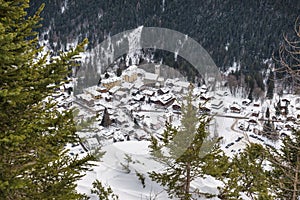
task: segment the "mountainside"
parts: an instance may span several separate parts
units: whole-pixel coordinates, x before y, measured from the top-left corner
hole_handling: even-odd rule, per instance
[[[91,47],[100,42],[109,34],[113,35],[122,31],[135,28],[141,25],[146,26],[155,26],[164,27],[179,31],[190,36],[200,43],[211,55],[217,65],[221,68],[225,68],[232,65],[233,61],[240,62],[244,73],[251,71],[258,71],[262,66],[262,59],[270,58],[273,52],[277,50],[280,42],[284,33],[292,33],[294,23],[300,10],[300,1],[296,0],[278,1],[271,0],[253,1],[243,1],[241,4],[234,0],[210,0],[206,1],[190,0],[181,1],[177,0],[134,0],[130,1],[102,0],[37,0],[31,2],[32,6],[29,12],[31,13],[39,7],[43,3],[47,3],[42,15],[43,19],[44,31],[50,28],[49,34],[45,36],[45,39],[49,38],[50,43],[61,41],[56,48],[59,48],[68,42],[71,42],[77,39],[81,40],[86,37],[89,39]]]

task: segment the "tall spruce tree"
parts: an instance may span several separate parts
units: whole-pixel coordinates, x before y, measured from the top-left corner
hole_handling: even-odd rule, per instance
[[[272,170],[270,175],[271,181],[271,186],[272,191],[276,194],[277,198],[282,199],[286,199],[295,200],[299,199],[300,195],[300,130],[295,130],[292,135],[288,135],[282,140],[282,144],[280,149],[269,147],[269,156],[268,158],[271,163]]]
[[[208,197],[212,195],[191,187],[191,182],[197,178],[207,175],[211,175],[221,177],[226,165],[227,165],[228,159],[220,149],[218,143],[220,139],[208,139],[209,135],[208,128],[210,120],[210,117],[203,115],[198,115],[197,109],[193,105],[193,98],[191,90],[186,98],[187,103],[182,105],[182,114],[181,127],[176,128],[170,124],[167,124],[164,132],[162,141],[159,141],[153,137],[152,138],[150,147],[152,156],[163,164],[166,167],[160,172],[153,171],[149,173],[151,179],[161,184],[166,190],[171,198],[176,197],[180,199],[187,200],[199,195],[203,195]]]
[[[37,34],[34,30],[40,26],[40,14],[44,6],[42,5],[33,16],[27,16],[26,10],[29,6],[29,0],[0,0],[0,193],[1,199],[78,199],[82,196],[76,192],[76,181],[83,175],[83,171],[88,169],[91,156],[80,159],[76,157],[69,157],[64,147],[68,143],[78,142],[79,140],[75,133],[75,127],[71,111],[65,111],[61,113],[55,110],[55,103],[51,101],[41,102],[57,90],[69,72],[70,67],[74,65],[76,56],[84,49],[85,41],[68,53],[61,53],[59,58],[51,58],[51,62],[47,62],[49,54],[41,55],[42,47],[38,47]]]

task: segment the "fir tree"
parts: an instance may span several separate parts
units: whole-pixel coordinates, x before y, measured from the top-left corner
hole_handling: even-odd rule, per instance
[[[263,163],[266,162],[266,154],[264,149],[260,144],[250,143],[243,152],[234,156],[231,161],[227,172],[223,174],[226,178],[220,180],[224,182],[225,187],[221,188],[219,197],[222,199],[234,200],[238,199],[242,199],[241,193],[245,194],[252,199],[258,199],[269,200],[273,198],[269,191],[269,185],[268,172],[264,170]]]
[[[162,172],[150,172],[150,178],[164,186],[170,197],[175,197],[186,200],[199,195],[211,196],[211,194],[207,194],[197,189],[192,189],[190,185],[192,181],[207,174],[219,177],[221,177],[222,171],[228,160],[224,153],[219,149],[218,140],[212,139],[208,139],[209,134],[207,130],[210,121],[209,117],[204,115],[198,116],[197,109],[192,105],[193,99],[191,91],[190,92],[186,99],[187,101],[186,105],[182,105],[182,114],[181,127],[179,128],[174,127],[170,124],[166,124],[166,128],[164,132],[162,141],[160,142],[153,137],[152,138],[150,147],[152,156],[159,161],[162,162],[165,167]]]
[[[288,135],[283,139],[282,144],[280,149],[269,147],[269,155],[268,159],[271,163],[273,169],[270,174],[272,190],[276,195],[280,199],[288,199],[295,200],[299,199],[300,193],[300,136],[300,132],[299,130],[293,131],[292,136]]]
[[[59,58],[54,58],[47,64],[48,54],[41,56],[42,47],[38,48],[37,33],[33,30],[40,27],[40,14],[44,6],[42,5],[33,16],[27,16],[26,10],[29,6],[29,0],[8,1],[0,0],[0,99],[0,193],[2,199],[78,199],[82,196],[76,192],[76,181],[82,177],[81,172],[88,169],[91,156],[80,159],[76,157],[70,157],[64,147],[67,143],[78,143],[79,139],[76,135],[72,111],[65,111],[61,113],[55,110],[55,103],[51,101],[47,102],[41,102],[47,97],[54,93],[65,80],[70,68],[75,65],[75,59],[79,52],[84,50],[85,41],[68,53],[61,53]]]
[[[105,108],[103,115],[102,121],[101,122],[101,126],[106,127],[110,126],[112,123],[111,118],[110,120],[109,114],[107,108]]]

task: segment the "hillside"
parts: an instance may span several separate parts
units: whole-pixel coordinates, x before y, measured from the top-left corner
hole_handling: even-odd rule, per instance
[[[51,43],[60,41],[63,45],[76,39],[82,40],[84,37],[88,37],[90,42],[90,47],[102,41],[108,34],[112,35],[128,29],[136,28],[141,25],[146,26],[155,26],[164,27],[179,31],[190,36],[200,43],[212,56],[217,65],[222,68],[232,65],[233,61],[240,61],[244,72],[261,70],[261,65],[262,59],[270,58],[273,52],[276,51],[284,33],[291,33],[293,29],[293,24],[300,10],[300,2],[296,0],[280,1],[265,0],[261,1],[245,1],[242,3],[238,3],[234,0],[220,1],[209,0],[204,2],[195,0],[187,0],[183,2],[178,0],[171,1],[151,0],[128,1],[102,0],[76,0],[78,1],[58,0],[53,1],[45,0],[31,1],[32,7],[30,13],[37,9],[42,3],[47,3],[42,15],[43,19],[44,31],[51,27],[49,34],[44,38],[49,38]],[[228,51],[224,48],[228,45]],[[60,43],[57,48],[61,48]]]

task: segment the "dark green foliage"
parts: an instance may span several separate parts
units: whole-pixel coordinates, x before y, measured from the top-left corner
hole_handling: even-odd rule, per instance
[[[99,180],[97,180],[93,182],[93,189],[91,189],[91,193],[97,195],[99,200],[117,200],[119,199],[117,195],[114,194],[111,188],[111,187],[108,186],[106,189]]]
[[[101,126],[106,127],[110,126],[112,123],[111,118],[110,120],[109,114],[107,108],[105,108],[103,115],[102,121],[101,122]]]
[[[44,19],[44,28],[46,29],[51,26],[48,38],[54,49],[53,42],[58,42],[60,40],[63,45],[75,39],[82,40],[86,35],[89,39],[91,48],[103,41],[109,34],[113,35],[136,27],[142,25],[150,27],[160,27],[169,28],[186,34],[193,38],[198,42],[209,52],[216,64],[223,70],[230,66],[235,61],[241,64],[241,72],[246,75],[257,76],[263,67],[262,59],[270,58],[275,49],[279,46],[283,33],[291,33],[294,20],[299,15],[300,1],[296,0],[280,1],[267,0],[238,3],[234,0],[223,1],[219,0],[215,1],[209,0],[205,1],[193,0],[188,0],[183,4],[180,0],[169,1],[165,1],[165,7],[163,12],[162,0],[139,0],[125,1],[91,0],[87,1],[83,0],[68,1],[68,7],[63,14],[60,7],[64,4],[64,0],[36,0],[31,2],[34,9],[28,9],[31,13],[44,2],[46,3],[45,12],[41,14]],[[163,55],[166,64],[173,67],[174,61],[174,55],[167,53]],[[188,65],[183,62],[179,62],[177,67],[186,69]],[[225,46],[228,42],[228,51],[226,51]],[[260,88],[260,81],[256,80]]]
[[[0,99],[0,195],[2,199],[78,199],[82,196],[76,192],[76,181],[83,176],[82,171],[88,170],[89,166],[88,161],[92,159],[92,155],[81,159],[77,157],[69,157],[68,152],[63,149],[67,143],[76,143],[80,142],[75,132],[72,110],[61,112],[55,111],[55,102],[41,102],[48,96],[54,93],[65,80],[70,68],[76,65],[75,60],[79,52],[83,51],[87,41],[85,41],[69,52],[60,54],[59,58],[52,59],[47,65],[48,54],[37,59],[42,49],[38,48],[36,28],[40,27],[39,23],[40,19],[39,15],[44,6],[41,6],[33,16],[27,16],[25,10],[29,5],[27,0],[11,1],[0,0]]]
[[[286,199],[297,200],[300,194],[300,175],[299,177],[300,171],[300,130],[294,130],[291,136],[288,135],[283,139],[281,148],[277,149],[270,147],[268,148],[269,152],[268,160],[270,161],[273,169],[270,174],[271,183],[270,185],[273,193],[274,192],[277,198],[282,199]]]
[[[225,175],[223,180],[225,187],[221,189],[219,197],[222,199],[230,199],[234,200],[238,199],[242,199],[241,192],[245,193],[245,194],[253,199],[260,199],[269,200],[273,199],[269,192],[268,187],[269,189],[268,172],[264,170],[263,164],[266,160],[266,155],[264,148],[258,144],[253,143],[248,145],[245,150],[241,153],[234,156],[231,161],[227,172],[223,174]]]
[[[267,93],[266,95],[268,99],[272,99],[274,95],[274,86],[275,88],[274,83],[274,73],[272,70],[269,75],[269,77],[267,81]]]
[[[136,175],[140,181],[144,189],[146,187],[145,182],[145,178],[144,174],[140,173],[137,171],[135,171]]]
[[[270,111],[268,106],[265,114],[265,117],[268,119],[270,116]]]
[[[190,92],[186,99],[188,104],[182,106],[182,114],[181,127],[178,128],[174,127],[170,124],[166,124],[166,128],[161,142],[152,137],[150,148],[151,150],[151,155],[166,167],[160,172],[153,171],[149,173],[151,179],[159,183],[164,186],[170,197],[176,197],[180,199],[189,199],[198,195],[203,196],[210,195],[198,190],[199,189],[193,190],[190,186],[191,182],[197,178],[207,175],[211,175],[217,177],[221,177],[223,172],[227,165],[228,159],[219,148],[218,143],[218,139],[208,139],[209,134],[207,130],[210,118],[203,115],[198,117],[197,110],[199,110],[192,105],[192,94]]]

